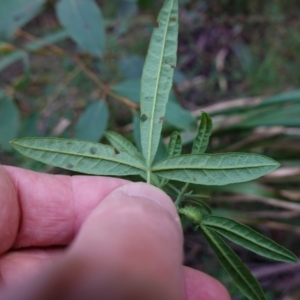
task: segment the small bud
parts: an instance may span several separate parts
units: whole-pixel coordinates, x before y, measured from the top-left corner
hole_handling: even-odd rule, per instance
[[[200,210],[195,207],[189,206],[188,206],[178,209],[178,213],[185,216],[186,217],[195,223],[200,225],[202,220],[202,216]]]

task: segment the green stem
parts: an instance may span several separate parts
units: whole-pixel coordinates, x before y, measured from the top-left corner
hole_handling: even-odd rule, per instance
[[[147,170],[147,183],[150,184],[151,184],[151,171],[149,167]]]
[[[185,193],[189,185],[189,183],[186,183],[183,187],[175,202],[175,205],[178,209],[182,201],[183,196]]]

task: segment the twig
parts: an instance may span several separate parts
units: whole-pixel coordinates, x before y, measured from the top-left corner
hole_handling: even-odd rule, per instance
[[[128,106],[134,109],[138,109],[139,107],[139,105],[138,104],[133,102],[127,98],[120,95],[112,91],[111,91],[110,87],[105,84],[105,83],[101,81],[97,75],[88,68],[86,66],[77,56],[76,61],[84,73],[98,85],[104,92],[106,94],[118,100]]]
[[[140,105],[136,103],[127,98],[120,95],[112,91],[109,86],[108,86],[103,82],[102,82],[100,78],[84,64],[77,55],[72,55],[63,49],[53,44],[44,41],[24,31],[18,29],[17,34],[21,37],[23,37],[31,41],[34,41],[41,44],[41,45],[49,47],[50,50],[59,55],[66,55],[71,56],[75,59],[79,66],[85,74],[97,84],[104,92],[106,94],[118,100],[123,103],[129,107],[134,109],[138,109]]]

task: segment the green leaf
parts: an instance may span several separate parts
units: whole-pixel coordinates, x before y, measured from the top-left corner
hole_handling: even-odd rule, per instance
[[[112,89],[115,92],[127,98],[136,103],[139,103],[140,93],[140,85],[141,83],[140,79],[127,79],[115,85]]]
[[[89,174],[113,176],[139,175],[144,172],[145,167],[141,161],[136,159],[124,152],[116,153],[112,147],[106,145],[78,140],[72,139],[50,138],[24,138],[26,139],[13,140],[11,143],[13,147],[21,153],[26,156],[44,163],[78,172]]]
[[[279,163],[270,158],[258,154],[236,153],[227,153],[225,154],[216,154],[212,155],[208,154],[195,154],[181,155],[176,157],[168,158],[162,160],[153,165],[152,170],[155,174],[168,179],[205,185],[222,185],[252,180],[264,175],[274,170],[279,167]]]
[[[109,117],[109,113],[105,101],[101,100],[88,105],[86,109],[80,117],[75,127],[75,138],[80,139],[96,142],[99,141],[107,127]]]
[[[130,79],[136,78],[140,80],[141,77],[144,64],[144,58],[138,55],[126,55],[125,57],[121,59],[118,63],[119,67],[126,78],[132,78]],[[139,98],[140,92],[139,90],[138,101],[139,103]]]
[[[1,95],[1,89],[0,91],[0,144],[0,148],[3,148],[4,150],[8,150],[11,148],[9,142],[12,139],[16,138],[19,130],[20,122],[19,112],[17,107],[13,101],[13,100]]]
[[[241,224],[235,221],[226,218],[220,217],[210,216],[203,219],[203,224],[207,227],[213,230],[222,235],[233,242],[238,244],[260,255],[276,260],[287,262],[297,262],[297,257],[292,253],[288,250],[266,237],[255,231],[249,227]]]
[[[102,13],[99,7],[94,0],[61,0],[57,2],[56,11],[58,18],[60,22],[67,30],[74,41],[82,48],[88,52],[92,55],[98,57],[102,57],[103,53],[105,49],[105,28]]]
[[[166,156],[167,151],[166,146],[163,141],[163,139],[161,138],[158,145],[157,151],[154,158],[153,162],[156,162],[161,160],[165,158]]]
[[[106,131],[104,134],[106,138],[114,148],[116,148],[118,151],[127,153],[128,154],[131,156],[138,158],[142,158],[141,154],[135,146],[128,140],[121,135],[115,132],[111,131]]]
[[[185,109],[179,104],[174,101],[169,101],[167,104],[166,114],[165,115],[165,119],[168,123],[176,128],[184,130],[192,130],[196,128],[196,120],[189,111]],[[173,94],[171,91],[170,97],[174,96],[171,94]]]
[[[173,132],[170,137],[170,138],[167,151],[166,157],[173,157],[178,156],[181,154],[182,146],[181,141],[181,137],[179,133],[177,132]]]
[[[285,104],[289,102],[299,102],[300,100],[300,91],[299,89],[297,90],[286,92],[279,94],[274,95],[266,99],[265,98],[262,102],[261,101],[257,107],[261,107],[266,106],[277,104]]]
[[[232,250],[216,233],[202,225],[201,228],[204,235],[217,257],[219,262],[231,277],[240,290],[251,300],[267,300],[262,289],[257,281],[246,266],[245,266],[241,260]]]
[[[11,39],[15,31],[16,30],[24,25],[32,19],[41,11],[42,7],[46,0],[32,0],[28,1],[20,0],[10,0],[8,1],[0,1],[0,40],[4,40]]]
[[[158,16],[157,26],[154,30],[151,40],[143,71],[141,86],[141,137],[143,154],[146,160],[148,167],[152,164],[159,143],[163,120],[170,91],[172,84],[173,75],[176,61],[178,26],[178,0],[166,0]]]
[[[201,116],[201,120],[198,131],[197,135],[194,140],[192,148],[192,154],[198,154],[205,153],[206,149],[208,145],[213,126],[212,121],[208,114],[204,112],[202,112]]]
[[[169,157],[178,156],[181,154],[182,147],[181,138],[180,134],[177,132],[173,132],[170,137],[170,138],[167,151],[165,157]],[[161,182],[161,187],[167,184],[168,182],[169,181],[165,178],[163,178]]]

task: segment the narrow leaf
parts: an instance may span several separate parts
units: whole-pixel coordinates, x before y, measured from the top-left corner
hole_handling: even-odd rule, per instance
[[[128,140],[121,135],[115,132],[111,131],[106,131],[104,134],[106,138],[114,148],[116,148],[118,151],[127,153],[128,154],[131,156],[138,158],[142,158],[140,153],[136,147]]]
[[[213,126],[212,121],[208,114],[204,112],[202,112],[201,117],[201,121],[199,126],[197,135],[194,140],[192,148],[192,154],[200,154],[205,152],[208,145]]]
[[[256,279],[251,273],[241,260],[232,250],[214,231],[210,230],[203,225],[202,224],[201,228],[204,235],[217,257],[220,263],[227,272],[231,277],[240,290],[251,300],[267,300],[261,287]]]
[[[178,0],[166,0],[158,16],[157,26],[154,30],[151,40],[143,71],[141,86],[141,129],[142,151],[149,167],[152,163],[159,143],[163,120],[172,83],[174,69],[176,64],[177,41],[178,29]]]
[[[14,148],[24,155],[47,164],[87,174],[115,176],[139,175],[143,172],[144,166],[140,160],[136,159],[124,152],[116,153],[112,147],[106,145],[78,140],[72,139],[50,138],[24,138],[26,139],[13,140],[11,143]]]
[[[75,127],[75,138],[95,142],[99,141],[107,127],[109,117],[109,113],[105,101],[101,100],[87,106],[87,107],[83,113],[80,117]]]
[[[181,137],[179,133],[177,132],[173,132],[171,135],[168,146],[166,157],[171,157],[178,156],[181,154],[182,146]],[[167,184],[169,179],[163,178],[161,182],[161,187]]]
[[[66,29],[74,41],[82,48],[87,51],[92,55],[97,57],[101,57],[105,49],[105,28],[102,13],[99,7],[94,0],[61,0],[57,2],[56,11],[58,18],[60,22]]]
[[[194,154],[182,155],[175,157],[164,159],[158,162],[152,167],[152,171],[156,174],[167,179],[205,185],[222,185],[252,180],[264,175],[274,170],[279,167],[279,163],[270,158],[258,154],[236,153],[227,153],[225,154],[217,154],[213,155],[207,154]]]
[[[179,133],[177,132],[173,132],[170,137],[170,138],[167,151],[166,157],[173,157],[178,156],[181,154],[182,146],[181,141],[181,137]]]
[[[222,235],[233,242],[238,244],[260,255],[276,260],[287,262],[297,262],[297,257],[292,253],[288,250],[266,237],[255,231],[249,227],[241,224],[237,222],[226,218],[213,216],[209,216],[203,220],[203,224],[207,227],[213,230]]]

